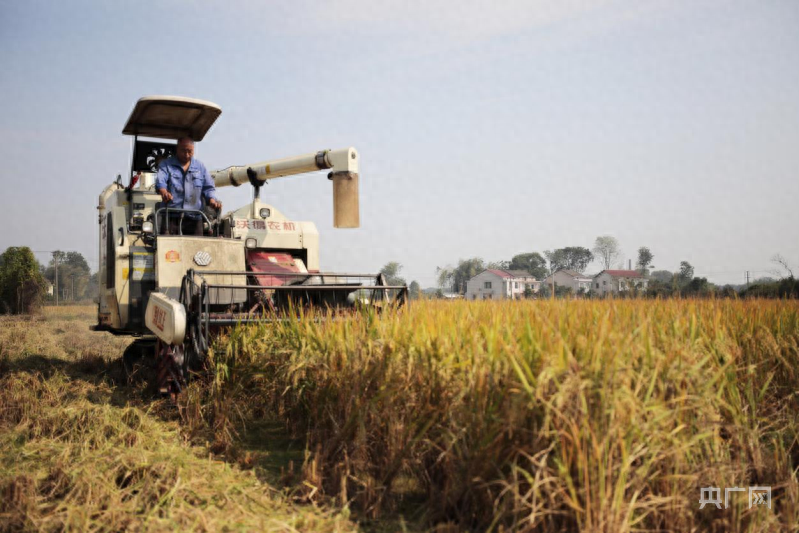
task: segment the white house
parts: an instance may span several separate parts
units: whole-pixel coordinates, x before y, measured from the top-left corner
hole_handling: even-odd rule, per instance
[[[575,271],[566,269],[562,269],[544,279],[544,284],[551,288],[553,283],[553,276],[555,285],[561,287],[570,287],[573,294],[587,293],[591,288],[593,279],[589,276],[587,276]]]
[[[639,290],[646,290],[648,281],[640,272],[633,270],[604,270],[593,277],[593,285],[592,289],[597,295],[616,294],[623,292],[628,291],[632,288]]]
[[[465,296],[467,300],[502,299],[519,299],[524,297],[525,289],[529,287],[533,292],[538,292],[541,283],[526,271],[512,270],[488,269],[468,280]]]

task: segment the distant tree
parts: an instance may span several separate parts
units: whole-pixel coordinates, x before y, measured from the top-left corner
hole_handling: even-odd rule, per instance
[[[789,275],[788,277],[792,279],[794,278],[793,270],[790,267],[787,259],[780,254],[776,254],[772,257],[771,261],[783,269],[787,271]]]
[[[604,270],[608,270],[618,260],[621,255],[621,253],[618,241],[613,237],[609,235],[597,237],[593,248],[593,252],[595,256],[600,262]]]
[[[572,287],[568,286],[561,286],[556,284],[555,289],[555,297],[564,297],[572,295],[573,291]]]
[[[539,290],[538,295],[539,298],[546,299],[551,297],[552,291],[552,287],[550,284],[542,283]]]
[[[455,292],[462,294],[465,293],[467,281],[487,268],[483,259],[477,257],[469,259],[463,259],[459,260],[457,267],[448,266],[443,268],[437,268],[437,272],[439,284],[442,288],[449,286]]]
[[[86,298],[90,298],[94,296],[91,292],[87,290],[90,284],[91,275],[89,265],[81,253],[72,251],[70,252],[56,251],[53,254],[48,266],[44,271],[44,275],[47,280],[55,286],[55,267],[56,259],[58,262],[58,289],[60,294],[71,299],[79,300]]]
[[[573,294],[573,290],[572,287],[559,285],[556,284],[554,293],[556,298],[559,298],[569,296]],[[538,294],[539,297],[544,299],[552,297],[552,286],[549,284],[542,284]]]
[[[83,255],[78,252],[72,251],[64,253],[63,261],[64,265],[73,267],[77,270],[88,274],[90,270],[89,266]]]
[[[778,297],[783,298],[799,298],[799,280],[792,277],[781,279],[778,285]]]
[[[774,283],[778,281],[776,278],[769,276],[764,276],[756,278],[751,282],[754,284],[769,284]]]
[[[799,298],[799,280],[789,277],[780,280],[764,281],[758,280],[749,286],[741,290],[740,296],[744,298],[758,297],[759,298]]]
[[[41,304],[44,290],[44,282],[39,268],[39,264],[29,247],[9,247],[0,257],[0,310],[16,314],[29,313],[36,311]]]
[[[511,260],[509,266],[509,270],[523,270],[529,273],[537,279],[544,279],[547,275],[547,262],[539,253],[535,252],[525,253],[515,255]]]
[[[487,269],[493,269],[508,270],[510,267],[510,262],[508,261],[501,260],[499,261],[489,262],[486,266]]]
[[[99,273],[95,271],[89,278],[87,286],[84,295],[85,298],[96,299],[99,295]]]
[[[665,298],[673,295],[675,291],[672,282],[672,274],[668,272],[669,276],[667,281],[662,281],[662,278],[651,278],[647,286],[646,295],[650,297],[658,297]]]
[[[560,270],[566,269],[575,271],[581,273],[583,273],[594,257],[589,249],[582,247],[566,247],[552,251],[546,251],[544,252],[550,264],[550,272],[554,273]]]
[[[385,278],[387,285],[406,285],[406,280],[399,275],[403,267],[399,262],[389,262],[381,268],[380,272]]]
[[[637,270],[643,275],[647,275],[649,266],[652,264],[654,257],[648,247],[641,247],[638,251]]]
[[[420,286],[418,282],[414,280],[410,283],[409,288],[409,297],[414,300],[419,298],[421,294],[421,290]]]
[[[681,285],[684,285],[688,283],[693,279],[694,275],[694,268],[689,262],[685,261],[681,261],[680,265],[680,269],[676,276]]]
[[[719,290],[718,295],[719,297],[728,298],[735,298],[737,295],[737,293],[733,286],[726,284]]]
[[[449,266],[445,267],[437,267],[436,271],[438,286],[441,288],[451,288],[454,273],[454,269]]]
[[[532,298],[536,294],[531,286],[527,285],[524,290],[523,294],[524,298]]]
[[[455,270],[453,278],[455,284],[456,292],[461,293],[465,293],[468,280],[475,276],[486,269],[483,260],[480,258],[475,257],[467,260],[459,260],[458,266]]]
[[[694,277],[683,287],[681,291],[684,296],[709,296],[714,292],[715,288],[712,284],[710,284],[706,278]]]
[[[562,268],[560,262],[560,258],[555,255],[557,251],[545,250],[543,255],[546,257],[548,264],[548,268],[547,275],[551,274]]]
[[[653,280],[658,281],[662,283],[669,284],[673,280],[674,274],[666,270],[659,270],[653,271],[650,275],[650,279]]]

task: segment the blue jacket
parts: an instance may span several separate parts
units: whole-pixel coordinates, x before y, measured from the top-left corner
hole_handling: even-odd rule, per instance
[[[174,155],[159,163],[155,184],[157,191],[165,187],[172,195],[172,200],[168,202],[167,207],[201,210],[203,206],[202,198],[211,199],[217,199],[214,182],[204,164],[195,158],[191,160],[188,170],[184,173],[181,163]],[[197,218],[196,214],[190,218]]]

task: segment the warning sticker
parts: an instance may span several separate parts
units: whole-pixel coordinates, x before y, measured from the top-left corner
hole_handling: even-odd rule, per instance
[[[180,261],[180,255],[178,251],[174,250],[170,250],[166,252],[165,256],[165,260],[168,262],[176,262]]]
[[[134,252],[132,255],[132,274],[131,279],[135,281],[147,281],[155,279],[154,262],[154,255],[150,253]]]

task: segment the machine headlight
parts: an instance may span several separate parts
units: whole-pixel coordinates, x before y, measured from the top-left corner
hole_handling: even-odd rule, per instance
[[[265,219],[269,217],[271,214],[271,209],[269,208],[261,208],[259,212],[260,217]]]
[[[255,249],[257,245],[257,240],[254,238],[247,238],[245,242],[245,247],[249,249]]]
[[[142,232],[146,234],[151,234],[154,232],[153,223],[150,221],[144,221],[142,225]]]

